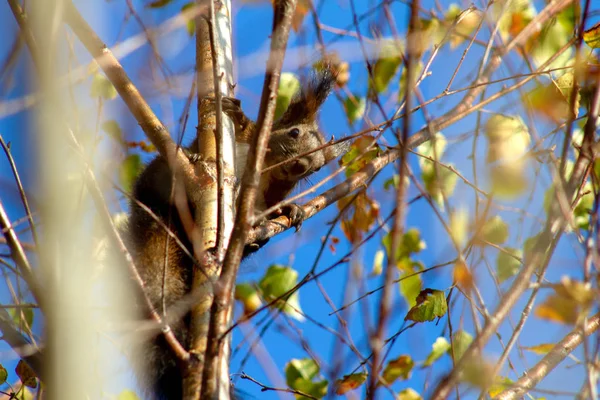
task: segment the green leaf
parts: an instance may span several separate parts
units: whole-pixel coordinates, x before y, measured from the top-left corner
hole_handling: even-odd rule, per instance
[[[293,359],[285,365],[286,384],[291,388],[313,396],[319,398],[321,398],[327,394],[328,381],[325,380],[313,382],[313,379],[318,376],[320,368],[316,362],[309,358],[303,359]],[[300,396],[296,398],[303,399],[307,397]]]
[[[432,164],[428,166],[424,164],[421,175],[426,191],[437,203],[441,207],[443,207],[443,197],[449,198],[452,195],[455,189],[458,176],[457,174],[447,168],[440,166],[436,168]],[[452,164],[447,165],[452,167]]]
[[[430,140],[416,147],[416,152],[426,157],[431,158],[435,160],[440,160],[444,153],[447,145],[447,141],[445,137],[441,132],[437,132],[434,137]],[[433,162],[427,159],[422,157],[418,157],[419,166],[423,169],[426,168],[430,168],[433,166]]]
[[[19,308],[12,308],[8,310],[9,315],[10,315],[17,326],[21,328],[26,327],[30,329],[33,325],[34,313],[33,308],[29,307],[21,307]]]
[[[468,333],[462,330],[460,330],[454,333],[453,338],[452,344],[454,348],[453,352],[451,348],[448,350],[448,354],[452,357],[454,353],[454,358],[456,362],[460,360],[469,346],[473,342],[473,337]]]
[[[295,95],[300,89],[301,85],[299,80],[297,76],[292,73],[286,72],[281,74],[280,81],[276,103],[275,115],[274,119],[276,120],[280,118],[284,113],[290,105],[291,101]]]
[[[529,54],[537,68],[556,55],[559,50],[569,41],[572,35],[572,30],[568,31],[563,24],[559,23],[552,19],[544,24],[538,35],[531,36],[528,44],[531,45]],[[545,68],[551,69],[565,67],[573,56],[573,50],[572,45]]]
[[[143,167],[142,163],[141,158],[138,154],[131,154],[126,157],[121,166],[120,173],[121,184],[126,192],[130,192],[133,186],[135,180],[141,171]]]
[[[596,24],[591,28],[583,32],[583,38],[584,40],[588,46],[594,49],[596,48],[600,48],[600,23],[599,23],[597,24]]]
[[[94,98],[99,97],[103,99],[108,100],[116,98],[117,94],[116,90],[110,81],[103,75],[99,73],[93,75],[90,91],[90,96]]]
[[[397,262],[404,258],[409,257],[412,253],[417,253],[426,248],[426,244],[420,237],[420,231],[416,228],[411,228],[404,233],[397,249],[396,254],[396,262]],[[381,240],[386,250],[387,256],[389,257],[391,253],[392,237],[392,233],[390,232]]]
[[[120,143],[124,142],[123,134],[121,129],[117,121],[113,119],[114,120],[108,120],[102,123],[101,127],[111,138]]]
[[[448,309],[444,292],[442,291],[430,289],[424,289],[417,297],[416,305],[410,309],[405,318],[405,320],[411,320],[417,322],[431,321],[445,315]]]
[[[383,45],[379,57],[373,68],[373,78],[370,82],[370,88],[374,90],[376,93],[380,93],[386,90],[391,80],[398,70],[402,62],[402,58],[401,55],[403,51],[402,47],[392,42]]]
[[[8,377],[8,373],[6,369],[0,363],[0,385],[2,385],[6,382]]]
[[[385,181],[383,185],[385,190],[388,191],[391,189],[397,189],[400,180],[399,175],[395,174],[392,177]]]
[[[259,287],[266,301],[271,301],[284,295],[296,286],[298,278],[298,273],[294,269],[280,265],[272,265],[267,271],[259,283]],[[279,301],[276,306],[292,317],[303,322],[304,318],[301,313],[301,309],[299,303],[299,295],[296,291],[285,299]]]
[[[422,400],[422,398],[419,394],[418,392],[411,388],[407,388],[399,392],[396,398],[398,400]]]
[[[24,385],[30,388],[37,388],[37,381],[36,376],[34,372],[25,361],[21,360],[20,359],[15,369],[16,374]]]
[[[510,248],[505,248],[506,252],[500,251],[498,254],[496,263],[497,267],[497,278],[500,284],[518,273],[521,267],[521,262],[517,259],[509,255],[512,254],[519,258],[522,258],[522,251],[518,249]],[[511,254],[507,254],[507,252]]]
[[[509,234],[508,225],[504,222],[500,216],[495,216],[486,221],[480,232],[482,239],[488,242],[498,245],[505,243],[508,238]]]
[[[442,356],[447,353],[451,346],[447,339],[443,337],[438,337],[432,346],[432,350],[427,357],[423,364],[425,366],[431,365]]]
[[[347,97],[344,101],[344,108],[347,117],[351,124],[362,118],[364,114],[366,107],[366,99],[357,95],[351,97]]]
[[[317,363],[313,359],[307,358],[302,359],[293,359],[286,364],[285,372],[286,376],[286,382],[288,386],[292,387],[293,383],[296,379],[301,378],[311,380],[318,375],[320,369]]]
[[[346,375],[341,379],[336,380],[335,385],[335,393],[338,395],[342,395],[361,386],[366,380],[368,375],[367,373],[356,373],[354,374]]]
[[[234,298],[239,301],[243,304],[245,313],[250,313],[256,310],[261,307],[262,303],[259,293],[255,286],[248,283],[242,283],[237,285],[236,285]]]
[[[348,152],[342,156],[342,164],[347,166],[346,169],[346,176],[349,177],[364,167],[372,160],[378,156],[380,152],[380,148],[377,143],[374,143],[375,138],[371,136],[362,136],[353,142]]]
[[[186,29],[188,33],[189,36],[193,36],[195,33],[196,28],[195,25],[195,20],[196,19],[192,18],[187,21],[186,25]],[[181,11],[183,13],[187,10],[194,7],[195,3],[193,1],[182,6]]]
[[[382,377],[387,384],[390,385],[398,379],[407,380],[410,378],[412,370],[414,366],[414,362],[410,356],[411,355],[401,355],[401,356],[389,362],[384,369]]]
[[[404,298],[409,308],[414,307],[416,304],[418,296],[423,286],[421,275],[417,275],[406,277],[409,273],[404,273],[399,282],[399,287],[400,293]]]

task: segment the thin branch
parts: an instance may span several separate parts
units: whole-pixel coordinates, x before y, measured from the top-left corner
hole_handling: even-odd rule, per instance
[[[500,393],[495,399],[500,400],[510,400],[523,398],[528,391],[532,389],[545,377],[561,362],[568,356],[581,344],[585,337],[589,336],[600,328],[600,314],[596,314],[589,319],[583,330],[577,327],[555,345],[536,365],[531,368],[509,388]]]

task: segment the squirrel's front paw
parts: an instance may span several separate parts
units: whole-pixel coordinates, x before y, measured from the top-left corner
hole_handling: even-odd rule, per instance
[[[201,158],[201,156],[199,153],[195,153],[189,150],[184,148],[183,151],[186,156],[192,164],[196,164]]]
[[[241,108],[241,100],[231,97],[222,97],[221,100],[222,110],[231,118],[238,122],[242,121],[245,116]],[[206,97],[205,99],[214,104],[216,103],[216,99],[213,97]]]
[[[276,212],[280,215],[286,215],[290,219],[291,223],[291,227],[295,227],[296,232],[300,230],[303,222],[306,216],[306,214],[302,208],[296,204],[292,203],[293,204],[288,204],[283,206]]]

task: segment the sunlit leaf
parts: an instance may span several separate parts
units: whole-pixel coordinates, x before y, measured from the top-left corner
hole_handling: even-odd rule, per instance
[[[362,118],[364,114],[366,107],[366,99],[357,95],[351,97],[347,97],[344,101],[344,109],[347,117],[351,124]]]
[[[554,20],[550,20],[543,25],[542,29],[530,36],[525,46],[525,50],[532,59],[536,68],[547,62],[550,58],[555,56],[567,43],[570,39],[572,35],[572,30],[568,31],[563,24],[558,23]],[[569,47],[557,57],[546,67],[549,69],[558,68],[566,66],[573,54],[573,48]]]
[[[406,315],[405,320],[411,320],[417,322],[431,321],[445,315],[448,309],[444,292],[442,291],[430,289],[425,289],[417,296],[416,305],[412,307]]]
[[[194,18],[190,18],[186,23],[186,29],[189,36],[193,36],[195,33],[196,28],[195,25],[195,20]],[[197,5],[193,2],[189,2],[182,6],[181,11],[183,13],[188,10],[196,6]]]
[[[534,312],[534,313],[538,318],[562,324],[574,325],[577,321],[580,315],[580,308],[577,302],[565,296],[554,293],[547,297],[542,304],[538,305]]]
[[[491,167],[490,172],[491,192],[500,198],[511,200],[516,198],[525,192],[529,187],[529,181],[525,173],[526,171],[523,166],[518,163],[513,164],[504,164]]]
[[[421,238],[420,231],[416,228],[411,228],[406,231],[402,237],[396,250],[396,262],[413,254],[421,251],[426,248],[426,244]],[[383,237],[382,242],[386,250],[388,257],[391,255],[392,239],[392,232]]]
[[[515,275],[520,271],[521,267],[521,262],[518,260],[523,258],[522,257],[523,252],[521,250],[512,248],[505,248],[504,251],[499,251],[497,257],[496,266],[497,272],[496,277],[500,283],[502,283]],[[517,257],[517,258],[511,256],[511,254]]]
[[[287,363],[285,369],[286,383],[291,388],[313,396],[319,398],[323,397],[327,392],[328,382],[325,380],[313,382],[313,379],[318,376],[320,368],[315,361],[309,358],[303,359],[293,359]],[[303,400],[307,397],[296,397]]]
[[[406,276],[411,274],[409,271],[401,275],[399,283],[399,287],[400,293],[405,300],[409,308],[416,306],[417,298],[422,289],[423,285],[421,275]]]
[[[414,366],[414,362],[410,356],[411,355],[402,355],[395,359],[390,361],[385,367],[382,376],[383,380],[389,385],[393,383],[398,379],[406,380],[410,378],[412,370]]]
[[[0,385],[2,385],[6,382],[8,377],[8,373],[4,366],[0,365]]]
[[[297,271],[291,268],[279,265],[272,265],[267,271],[264,276],[260,281],[258,285],[266,301],[272,301],[284,295],[296,286],[298,275]],[[299,303],[299,293],[296,291],[286,299],[280,300],[275,306],[284,310],[284,312],[301,321],[305,318],[300,314],[301,310]]]
[[[262,304],[262,302],[258,290],[252,285],[248,283],[242,283],[237,285],[236,285],[234,298],[242,303],[244,309],[244,313],[247,314],[257,310]]]
[[[123,139],[124,140],[122,131],[117,121],[115,120],[107,120],[102,123],[101,127],[111,138],[119,143],[123,143]]]
[[[450,233],[454,242],[460,247],[464,246],[467,238],[469,218],[468,213],[466,209],[462,208],[456,211],[455,211],[450,214],[450,221],[449,225]]]
[[[507,116],[499,114],[494,114],[488,120],[486,124],[485,130],[489,143],[489,149],[492,153],[488,153],[487,162],[492,163],[501,160],[513,160],[519,157],[527,151],[531,141],[528,128],[520,116]]]
[[[365,190],[356,195],[348,196],[342,199],[338,203],[338,208],[345,211],[344,215],[341,222],[341,228],[347,238],[350,242],[355,243],[362,240],[363,234],[369,231],[379,216],[379,203],[373,198],[369,196]],[[349,201],[354,201],[349,205]]]
[[[546,354],[554,348],[556,344],[554,343],[547,343],[543,344],[526,347],[521,347],[525,350],[527,350],[540,355],[544,355]]]
[[[571,103],[572,92],[574,85],[574,74],[571,72],[567,72],[546,86],[539,86],[526,95],[524,99],[524,103],[529,109],[549,118],[552,121],[557,123],[569,117],[573,114],[576,118],[578,115],[581,96],[579,90],[574,99],[574,103]]]
[[[423,364],[424,366],[428,366],[432,364],[442,356],[447,353],[451,346],[449,341],[443,337],[438,337],[432,346],[432,349]]]
[[[280,81],[276,103],[275,115],[274,118],[276,120],[282,116],[289,106],[292,100],[295,95],[300,89],[301,85],[299,79],[295,74],[287,72],[281,73]]]
[[[375,254],[374,258],[372,271],[371,274],[373,276],[377,276],[381,275],[383,268],[383,264],[385,256],[385,252],[381,249],[378,249]]]
[[[117,91],[110,81],[103,75],[99,73],[93,74],[92,83],[90,89],[90,96],[95,98],[99,97],[103,99],[108,100],[114,99],[117,95]]]
[[[600,23],[599,23],[597,24],[596,24],[591,28],[583,32],[583,38],[586,44],[590,47],[595,49],[596,48],[600,48]]]
[[[117,397],[117,400],[139,400],[139,398],[135,392],[131,390],[125,389],[127,390],[123,390]]]
[[[25,328],[29,329],[33,326],[34,312],[33,308],[29,307],[23,307],[21,308],[12,308],[8,310],[9,315],[10,315],[17,326],[21,328]]]
[[[343,155],[341,160],[342,164],[347,166],[346,171],[346,176],[349,177],[358,171],[379,155],[380,151],[380,147],[375,142],[375,138],[371,136],[362,136],[354,141],[351,146],[349,151]],[[367,151],[368,147],[371,149]]]
[[[397,400],[422,400],[422,398],[419,394],[418,392],[411,388],[406,388],[399,392],[397,396],[396,397]]]
[[[437,203],[441,207],[443,207],[443,198],[449,198],[454,192],[458,176],[457,174],[447,168],[440,166],[437,168],[431,167],[422,169],[422,178],[426,191]],[[447,166],[453,167],[451,163]]]
[[[489,388],[488,393],[491,398],[495,398],[497,396],[502,392],[510,387],[514,384],[514,382],[508,378],[504,377],[497,377],[493,385]]]
[[[371,89],[375,91],[375,93],[380,93],[386,90],[391,80],[396,74],[402,62],[402,58],[403,48],[399,43],[391,41],[388,43],[384,44],[381,48],[379,56],[373,68],[373,74],[372,79],[369,84]]]
[[[359,387],[366,381],[368,374],[366,373],[356,373],[354,374],[346,375],[341,379],[336,380],[335,387],[335,392],[338,396],[346,393]]]
[[[120,180],[121,184],[125,191],[130,192],[137,177],[143,168],[143,164],[141,158],[138,154],[131,154],[126,157],[121,166],[120,171]]]
[[[506,242],[509,236],[509,231],[507,223],[499,216],[497,215],[485,222],[479,233],[479,237],[484,241],[498,245],[502,244]]]
[[[444,153],[447,145],[447,141],[445,137],[441,132],[437,132],[430,140],[416,147],[416,152],[426,157],[431,158],[435,160],[440,160]],[[433,168],[433,162],[423,157],[418,157],[419,166],[423,170],[427,168]]]
[[[479,10],[471,9],[461,10],[457,4],[451,4],[445,16],[446,20],[451,23],[457,21],[452,35],[450,39],[450,47],[454,49],[467,39],[476,29],[479,25],[483,16]]]
[[[468,347],[472,343],[473,339],[472,335],[465,331],[461,330],[455,332],[453,336],[452,344],[452,348],[448,349],[447,353],[452,357],[453,356],[456,362],[461,359]]]
[[[455,263],[453,273],[453,279],[460,288],[464,291],[469,292],[473,288],[474,284],[474,278],[465,262],[462,260],[460,260]]]

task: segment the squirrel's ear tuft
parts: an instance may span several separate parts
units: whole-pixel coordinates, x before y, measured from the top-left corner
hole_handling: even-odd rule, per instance
[[[327,163],[340,156],[348,152],[351,146],[351,142],[349,139],[345,141],[333,144],[325,149],[325,157]]]
[[[278,128],[287,127],[300,123],[310,123],[315,121],[317,113],[327,98],[335,84],[336,80],[335,72],[329,67],[323,67],[322,69],[313,72],[311,76],[301,89],[300,93],[293,98],[286,111],[277,122]]]

